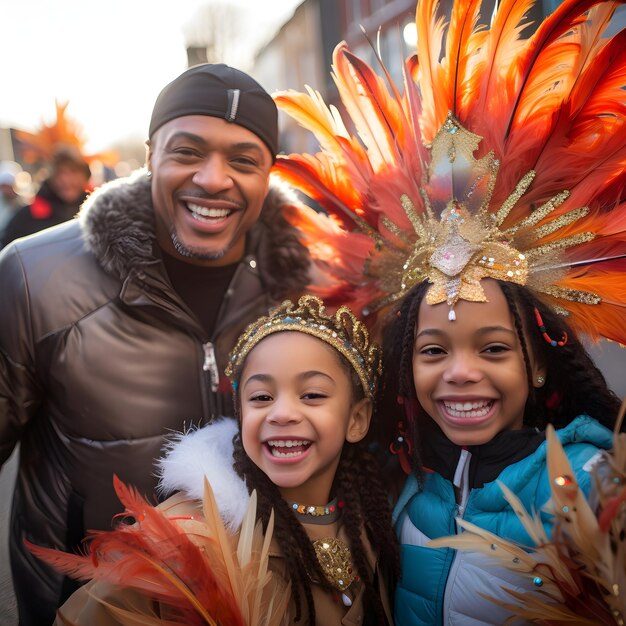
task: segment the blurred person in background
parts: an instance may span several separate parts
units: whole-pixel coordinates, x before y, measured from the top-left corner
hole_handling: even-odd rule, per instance
[[[0,166],[0,241],[2,241],[4,230],[7,224],[19,209],[23,207],[25,203],[15,190],[15,186],[16,178],[13,172]]]
[[[29,235],[66,221],[76,216],[81,205],[87,197],[87,189],[91,174],[89,166],[78,150],[69,146],[58,149],[53,156],[50,166],[51,172],[41,185],[32,203],[28,206],[21,208],[7,223],[2,238],[2,247],[16,239]]]
[[[43,626],[53,622],[56,610],[77,586],[54,571],[27,551],[22,540],[67,551],[79,549],[88,529],[108,529],[121,508],[113,487],[113,473],[151,499],[157,483],[154,467],[167,434],[211,422],[218,416],[232,414],[232,392],[224,371],[229,351],[244,328],[284,299],[300,296],[309,280],[309,255],[285,217],[296,197],[270,183],[269,175],[278,149],[277,108],[269,94],[247,74],[222,64],[204,64],[187,70],[164,88],[155,103],[148,132],[147,168],[99,187],[81,207],[78,218],[11,243],[0,254],[0,463],[4,463],[19,442],[19,462],[9,540],[12,573],[21,626]],[[87,181],[85,168],[74,192]]]

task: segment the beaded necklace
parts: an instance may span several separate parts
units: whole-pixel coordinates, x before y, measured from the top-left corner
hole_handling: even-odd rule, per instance
[[[322,506],[307,505],[295,502],[290,502],[289,506],[297,515],[306,517],[303,523],[310,523],[327,524],[336,521],[339,517],[344,504],[343,500],[339,500],[336,497],[327,504]]]
[[[358,580],[353,568],[350,550],[344,542],[335,537],[325,537],[312,542],[318,561],[327,581],[341,593],[341,601],[346,606],[352,606],[351,594],[348,589],[354,580]],[[299,516],[303,516],[303,523],[324,524],[330,524],[339,519],[345,502],[336,498],[323,506],[306,505],[295,502],[290,502],[290,508]]]

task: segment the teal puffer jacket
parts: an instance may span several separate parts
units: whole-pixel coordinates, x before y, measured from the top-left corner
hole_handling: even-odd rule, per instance
[[[528,545],[533,544],[495,480],[479,488],[469,489],[466,480],[471,454],[463,450],[455,476],[459,476],[455,498],[455,485],[436,473],[427,473],[421,490],[414,475],[407,480],[394,511],[394,520],[401,544],[402,572],[395,599],[395,621],[402,626],[453,624],[476,626],[480,624],[502,624],[510,614],[478,594],[483,593],[511,600],[501,587],[529,590],[533,588],[531,577],[526,580],[504,568],[495,566],[484,556],[472,553],[459,553],[448,548],[436,549],[425,547],[427,540],[459,533],[455,518],[460,517],[504,538]],[[540,510],[551,497],[546,461],[546,441],[525,458],[503,469],[498,478],[519,497],[526,510],[540,512],[545,529],[550,533],[551,525],[550,514]],[[599,449],[609,449],[612,444],[612,433],[592,418],[582,414],[557,433],[581,487],[587,495],[591,482],[590,469]]]

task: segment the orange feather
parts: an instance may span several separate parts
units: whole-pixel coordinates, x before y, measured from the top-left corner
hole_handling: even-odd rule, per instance
[[[268,547],[272,529],[268,525],[268,537],[264,538],[259,525],[255,524],[256,499],[253,495],[246,517],[247,521],[238,538],[228,534],[219,516],[210,486],[206,483],[203,517],[196,504],[191,506],[197,515],[189,516],[190,504],[183,494],[177,494],[158,507],[152,507],[133,487],[128,487],[114,477],[115,490],[126,509],[125,514],[137,520],[133,525],[122,524],[111,531],[92,533],[87,554],[67,554],[27,543],[28,548],[37,556],[66,575],[108,582],[159,603],[170,619],[166,623],[153,613],[138,613],[141,609],[130,605],[116,608],[103,599],[109,610],[120,614],[130,623],[158,624],[228,624],[234,626],[277,626],[286,612],[289,587],[276,582],[267,572]],[[185,515],[176,514],[180,509]]]

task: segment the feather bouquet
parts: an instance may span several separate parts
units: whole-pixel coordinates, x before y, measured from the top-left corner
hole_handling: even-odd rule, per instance
[[[447,547],[487,554],[505,567],[532,579],[537,591],[525,592],[506,590],[511,596],[511,603],[492,600],[515,614],[507,623],[521,619],[547,625],[574,624],[581,626],[604,624],[624,625],[626,618],[626,433],[619,432],[626,408],[624,400],[614,433],[614,445],[611,452],[602,452],[599,460],[591,469],[593,480],[592,492],[587,500],[577,485],[572,469],[552,426],[546,430],[548,450],[547,455],[552,497],[549,507],[556,519],[551,540],[546,534],[538,515],[531,516],[521,505],[517,497],[505,485],[500,484],[506,498],[535,544],[530,551],[462,520],[457,520],[465,532],[457,536],[436,539],[429,542],[429,547]]]
[[[256,492],[252,493],[249,505],[238,536],[227,533],[221,518],[209,483],[205,479],[205,490],[201,514],[189,515],[189,500],[183,493],[176,494],[157,507],[152,506],[134,490],[114,477],[115,490],[128,515],[137,521],[131,525],[122,524],[111,531],[97,532],[92,535],[87,554],[79,555],[69,554],[27,543],[28,548],[37,556],[64,574],[79,579],[91,579],[108,583],[106,588],[128,592],[129,601],[124,601],[125,593],[115,593],[98,600],[116,620],[124,624],[208,625],[213,626],[277,626],[286,620],[290,586],[276,579],[268,569],[270,543],[273,530],[273,517],[271,515],[265,535],[256,517]],[[62,624],[73,624],[60,609],[57,621]],[[137,602],[137,597],[147,601]]]

